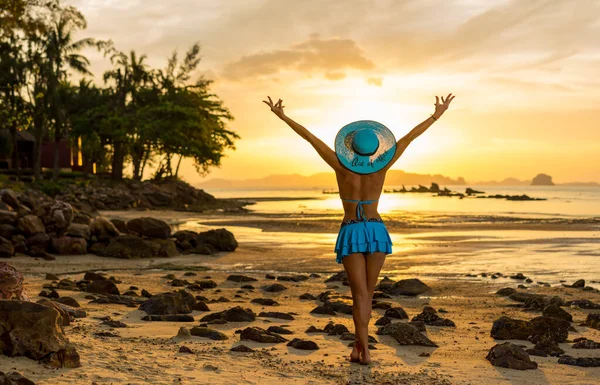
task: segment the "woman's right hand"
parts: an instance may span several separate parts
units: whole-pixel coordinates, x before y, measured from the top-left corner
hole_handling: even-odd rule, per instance
[[[282,106],[282,99],[279,99],[277,103],[273,104],[272,100],[271,99],[269,95],[268,97],[269,101],[268,102],[264,100],[262,101],[265,103],[270,107],[272,112],[280,118],[283,118],[285,115],[283,110],[284,106]]]
[[[456,96],[449,97],[453,94],[449,93],[445,100],[443,96],[441,97],[442,103],[441,105],[439,102],[438,96],[436,96],[435,111],[433,115],[437,118],[439,118],[448,108],[450,103],[454,98]]]

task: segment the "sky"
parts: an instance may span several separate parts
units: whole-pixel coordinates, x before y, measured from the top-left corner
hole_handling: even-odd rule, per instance
[[[307,175],[331,170],[308,143],[261,103],[269,94],[273,100],[282,99],[285,113],[332,147],[337,130],[353,121],[367,119],[385,124],[399,139],[434,112],[435,96],[456,95],[446,113],[410,145],[391,169],[464,178],[468,181],[499,180],[509,177],[529,180],[539,173],[551,174],[555,183],[600,181],[600,36],[600,0],[544,0],[361,0],[167,0],[63,0],[63,4],[74,5],[85,15],[89,27],[76,36],[112,39],[117,49],[147,54],[150,66],[164,69],[168,57],[176,48],[182,55],[194,42],[200,42],[202,59],[195,76],[213,80],[211,89],[236,118],[227,125],[240,136],[235,150],[227,150],[221,166],[203,177],[196,173],[190,161],[184,160],[180,174],[193,185],[212,178],[241,179],[292,173]],[[102,73],[110,67],[110,61],[92,50],[84,51],[99,84]]]

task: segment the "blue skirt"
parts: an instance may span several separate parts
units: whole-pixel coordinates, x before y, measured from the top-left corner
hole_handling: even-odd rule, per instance
[[[392,254],[392,241],[385,225],[383,221],[371,219],[364,221],[350,220],[352,221],[342,223],[339,231],[334,250],[337,254],[336,261],[338,264],[342,264],[342,258],[347,255],[354,253],[361,252],[365,253],[382,252],[388,254]]]

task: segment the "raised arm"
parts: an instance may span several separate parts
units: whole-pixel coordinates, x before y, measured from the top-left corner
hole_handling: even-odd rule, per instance
[[[272,112],[285,122],[297,133],[311,144],[322,158],[336,171],[341,170],[343,167],[339,161],[334,151],[321,140],[311,133],[311,132],[301,125],[285,115],[283,111],[284,106],[282,106],[282,99],[280,99],[274,105],[271,99],[268,95],[268,102],[264,100],[262,101],[270,107]]]
[[[392,159],[384,169],[389,169],[399,158],[410,143],[424,132],[436,121],[437,121],[448,108],[450,103],[455,97],[450,92],[444,101],[444,96],[441,97],[442,103],[440,105],[438,96],[436,96],[435,110],[433,114],[413,128],[409,133],[397,141],[395,153]]]

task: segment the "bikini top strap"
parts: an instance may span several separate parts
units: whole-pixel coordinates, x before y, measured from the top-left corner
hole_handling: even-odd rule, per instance
[[[364,214],[364,209],[361,204],[369,204],[377,201],[379,199],[371,200],[358,200],[346,199],[342,199],[342,201],[353,202],[357,202],[357,218],[360,219],[366,220],[367,219],[365,215]]]

